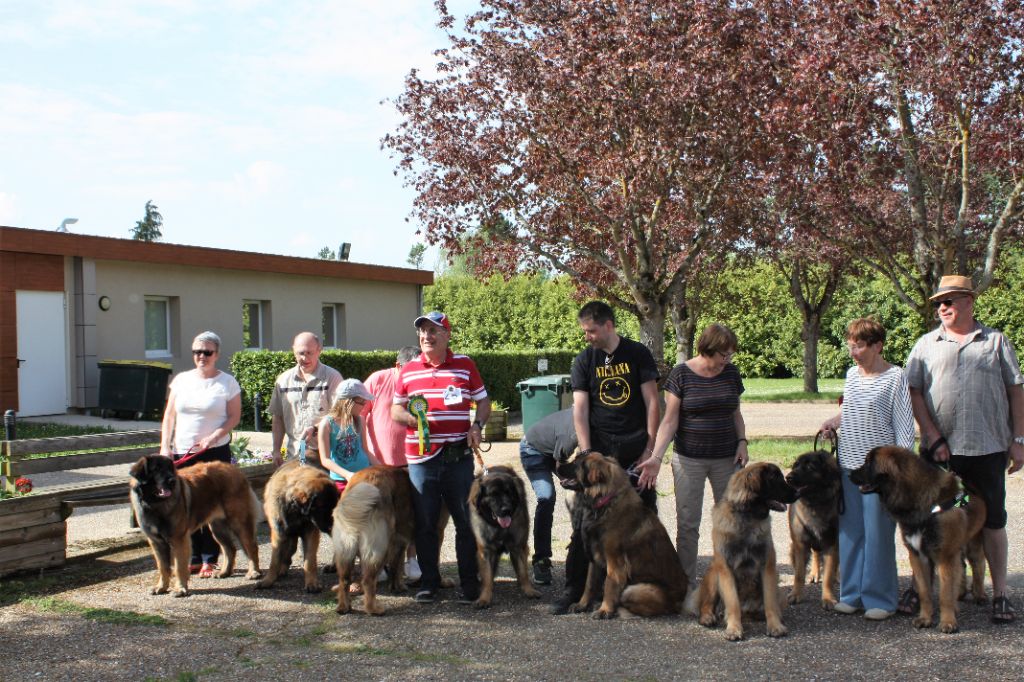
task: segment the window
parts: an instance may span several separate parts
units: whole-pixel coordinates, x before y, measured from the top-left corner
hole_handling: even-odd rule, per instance
[[[171,344],[170,301],[168,297],[145,296],[144,321],[145,355],[148,358],[157,357],[167,357],[171,355]]]
[[[345,308],[344,304],[324,303],[322,306],[322,334],[323,346],[326,348],[345,348],[345,321],[344,312]]]
[[[262,333],[264,322],[263,307],[263,301],[243,301],[242,314],[242,325],[243,347],[249,350],[259,349],[263,347],[263,333]]]

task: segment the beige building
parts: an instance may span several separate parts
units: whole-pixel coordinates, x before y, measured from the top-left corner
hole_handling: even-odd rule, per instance
[[[98,406],[98,360],[150,360],[171,363],[175,372],[191,368],[190,341],[199,331],[212,330],[223,339],[221,368],[225,370],[232,354],[245,348],[285,350],[298,330],[321,332],[326,347],[356,350],[394,349],[415,341],[410,321],[421,311],[422,287],[433,283],[433,274],[427,271],[43,231],[0,226],[0,411],[14,409],[23,417]]]

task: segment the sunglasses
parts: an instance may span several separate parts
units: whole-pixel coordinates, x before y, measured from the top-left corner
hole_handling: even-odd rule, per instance
[[[933,301],[932,306],[937,309],[943,306],[951,307],[956,301],[960,300],[965,297],[955,297],[939,300]]]
[[[202,356],[209,358],[217,352],[213,350],[196,349],[192,349],[192,354],[197,357]]]

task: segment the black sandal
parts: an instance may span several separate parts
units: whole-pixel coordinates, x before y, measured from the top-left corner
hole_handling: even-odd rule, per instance
[[[1015,612],[1009,600],[1006,596],[998,596],[993,599],[991,622],[995,624],[1006,624],[1015,622]]]
[[[900,614],[915,615],[920,610],[920,601],[919,596],[914,588],[910,587],[905,590],[898,601],[897,610]]]

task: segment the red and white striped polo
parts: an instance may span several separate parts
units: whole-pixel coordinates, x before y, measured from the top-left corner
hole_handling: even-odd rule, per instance
[[[416,428],[409,427],[406,431],[405,450],[409,463],[423,462],[435,456],[442,447],[465,439],[470,427],[470,402],[483,400],[488,395],[475,363],[468,356],[453,354],[449,348],[444,361],[438,365],[432,365],[424,354],[403,366],[396,384],[394,404],[407,405],[410,396],[421,395],[428,401],[427,418],[430,442],[430,451],[421,457],[419,450],[419,441]],[[445,404],[444,394],[451,387],[460,391],[461,401],[455,404]]]

